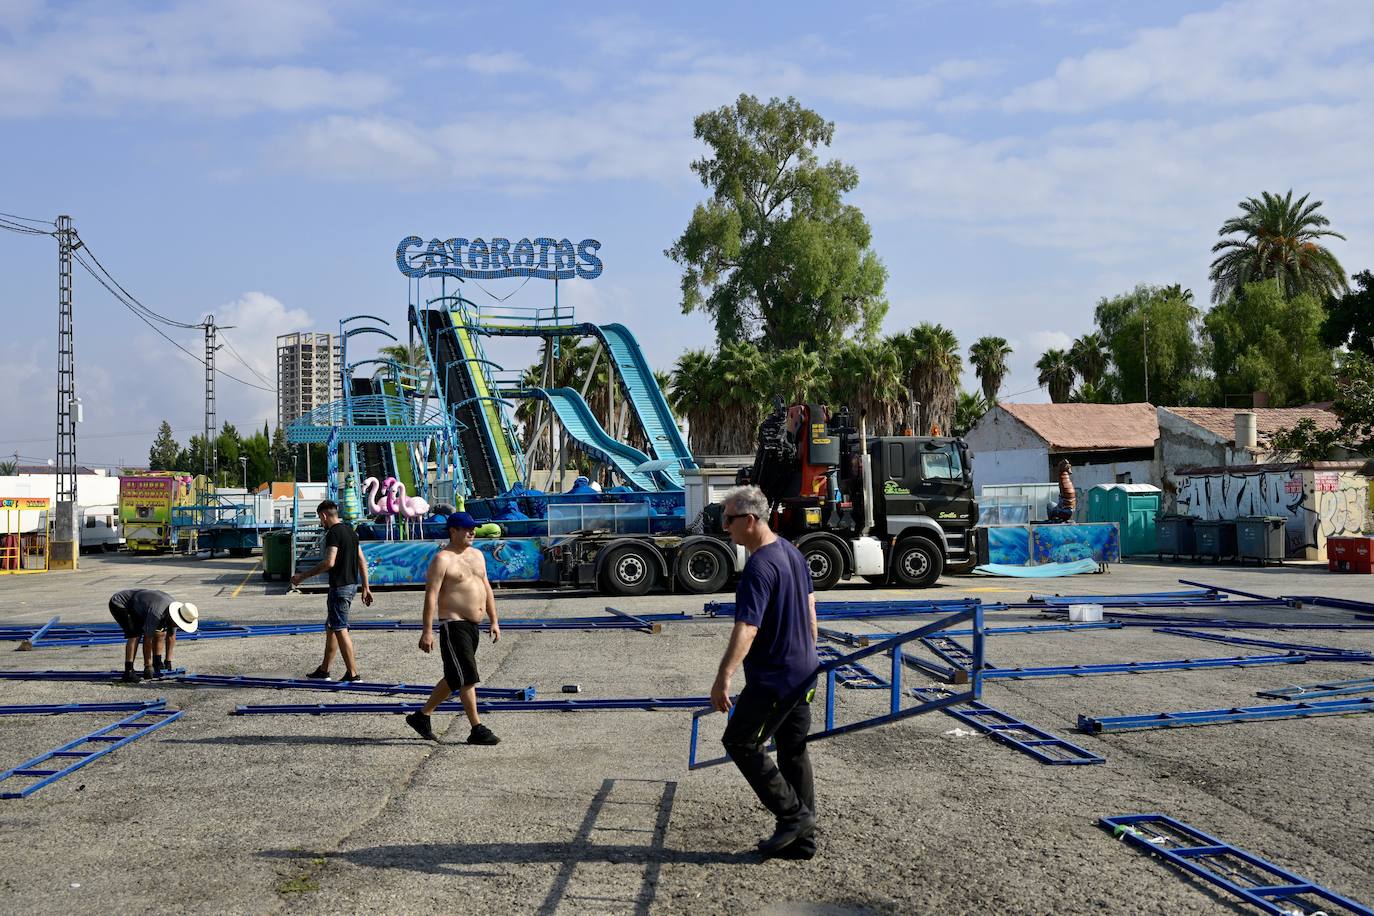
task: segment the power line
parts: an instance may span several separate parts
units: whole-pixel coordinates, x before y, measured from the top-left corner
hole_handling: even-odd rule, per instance
[[[9,219],[0,218],[0,227],[16,233],[51,236],[55,236],[55,231],[44,230],[24,225]]]
[[[268,385],[273,385],[272,381],[267,378],[247,361],[232,344],[224,333],[222,328],[218,329],[219,336],[232,354],[261,381]]]
[[[161,430],[139,432],[96,434],[82,434],[83,441],[90,439],[107,439],[131,437],[154,436],[158,435]],[[21,439],[7,439],[2,441],[12,444],[24,444],[38,442],[49,442],[52,437],[41,437]],[[172,434],[181,434],[188,433],[197,434],[202,431],[198,428],[193,429],[173,429]],[[1,450],[0,455],[5,454]]]
[[[165,324],[184,329],[197,329],[204,325],[181,322],[161,315],[145,305],[130,293],[113,277],[96,256],[87,243],[83,239],[81,248],[88,257],[96,264],[100,271],[119,291],[123,295],[126,306],[130,304],[148,316]],[[108,284],[104,284],[111,293],[119,297]],[[94,275],[94,271],[87,265],[87,270]]]
[[[0,211],[0,217],[5,217],[14,220],[56,227],[55,221],[38,218],[34,218],[26,217],[11,213]]]
[[[135,308],[115,291],[106,280],[86,263],[78,250],[75,255],[75,260],[98,282],[137,317],[180,351],[203,366],[206,364],[204,359],[187,349],[168,335],[143,313]],[[249,387],[266,392],[276,394],[275,388],[269,388],[244,380],[221,369],[218,373],[232,380]],[[192,329],[202,328],[202,325],[188,325],[175,322],[169,322],[177,326]]]

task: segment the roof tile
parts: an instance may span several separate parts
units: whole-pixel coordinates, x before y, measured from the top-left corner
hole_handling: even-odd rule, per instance
[[[1071,450],[1126,448],[1152,448],[1158,436],[1158,421],[1155,407],[1149,403],[1115,404],[1065,403],[1045,404],[999,403],[1001,407],[1044,439],[1052,449]]]

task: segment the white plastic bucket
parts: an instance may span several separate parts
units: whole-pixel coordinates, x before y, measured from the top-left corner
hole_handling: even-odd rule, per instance
[[[1069,621],[1075,623],[1100,622],[1103,618],[1103,606],[1099,604],[1092,604],[1072,604],[1068,606]]]

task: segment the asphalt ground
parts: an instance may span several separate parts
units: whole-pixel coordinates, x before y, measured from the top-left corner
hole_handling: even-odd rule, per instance
[[[990,739],[954,732],[962,724],[938,711],[814,744],[820,852],[812,862],[763,861],[753,846],[773,825],[732,766],[688,770],[688,710],[492,713],[484,720],[503,740],[495,747],[468,747],[461,716],[437,715],[438,745],[416,739],[398,715],[230,716],[236,704],[389,701],[384,697],[289,691],[5,680],[6,704],[165,698],[183,717],[24,799],[0,801],[0,913],[156,912],[919,913],[1245,913],[1223,894],[1112,838],[1095,823],[1104,815],[1164,812],[1366,904],[1374,903],[1373,714],[1090,735],[1074,732],[1078,714],[1117,715],[1262,704],[1256,690],[1374,675],[1374,665],[1309,664],[986,682],[984,701],[1106,757],[1104,766],[1048,766]],[[562,698],[561,685],[578,683],[582,698],[704,696],[728,636],[728,619],[664,624],[662,631],[506,631],[499,643],[483,642],[477,661],[487,686],[537,688],[539,698]],[[108,621],[108,595],[132,585],[161,588],[198,604],[205,618],[259,623],[322,622],[324,598],[263,582],[257,560],[85,556],[78,572],[0,577],[0,626]],[[1374,579],[1305,566],[1266,569],[1122,563],[1106,574],[1043,581],[952,578],[921,594],[846,585],[822,597],[849,600],[978,596],[986,602],[1024,600],[1029,593],[1118,594],[1176,589],[1180,577],[1266,594],[1314,594],[1372,600]],[[1199,641],[1132,628],[988,637],[987,659],[1003,667],[1267,654],[1268,650]],[[301,677],[319,662],[322,635],[182,642],[174,659],[195,673]],[[702,598],[668,595],[623,599],[511,588],[497,591],[502,620],[602,614],[608,603],[628,612],[701,612]],[[415,631],[355,632],[365,680],[432,684],[441,674],[438,656],[419,653]],[[0,760],[6,768],[113,721],[118,714],[0,717]],[[116,669],[121,647],[11,649],[0,643],[0,669]],[[1279,630],[1239,635],[1374,651],[1374,632]],[[420,593],[396,590],[355,611],[354,620],[420,619]],[[1217,614],[1274,621],[1353,622],[1350,612],[1306,606]],[[837,690],[837,720],[847,722],[886,711],[886,691]],[[874,633],[916,626],[914,620],[834,621],[836,629]],[[1045,622],[1035,610],[989,611],[988,625]],[[716,755],[723,716],[704,718],[702,752]],[[931,683],[908,670],[906,686]]]

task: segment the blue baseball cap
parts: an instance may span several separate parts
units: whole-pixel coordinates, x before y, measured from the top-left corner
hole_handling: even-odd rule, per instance
[[[450,529],[458,528],[463,529],[474,529],[478,527],[477,521],[468,513],[464,511],[460,511],[449,514],[447,521],[447,528]]]

